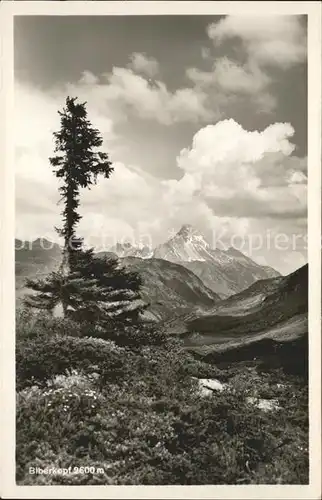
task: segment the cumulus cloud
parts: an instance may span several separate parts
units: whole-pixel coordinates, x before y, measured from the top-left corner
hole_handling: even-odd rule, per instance
[[[241,41],[250,59],[260,65],[275,65],[283,67],[287,67],[304,61],[306,57],[307,47],[306,33],[300,16],[243,16],[239,15],[237,16],[227,16],[216,23],[211,24],[208,28],[208,35],[215,43],[220,43],[230,39],[237,39]]]
[[[255,64],[246,63],[243,65],[226,57],[222,57],[215,60],[210,71],[205,71],[194,67],[186,69],[186,74],[189,80],[193,82],[196,87],[202,89],[204,93],[208,95],[209,102],[212,106],[217,105],[222,110],[233,109],[235,103],[247,100],[249,107],[256,113],[270,113],[276,108],[277,102],[276,97],[269,92],[269,87],[272,79]]]
[[[101,179],[95,188],[81,193],[81,212],[84,217],[81,222],[79,232],[89,243],[98,247],[123,239],[143,239],[143,243],[155,245],[163,241],[183,224],[188,222],[209,234],[233,235],[243,239],[256,232],[260,234],[273,227],[291,236],[292,230],[305,233],[307,185],[306,159],[294,156],[294,146],[291,141],[295,129],[288,123],[275,123],[263,130],[248,131],[233,120],[225,120],[201,128],[192,138],[191,145],[180,152],[176,162],[183,175],[180,179],[160,180],[143,171],[140,166],[113,160],[115,133],[115,124],[119,119],[116,107],[111,106],[111,101],[118,103],[123,100],[126,76],[121,72],[115,72],[117,84],[109,90],[89,73],[85,73],[81,82],[67,89],[88,102],[89,118],[101,131],[115,168],[111,179]],[[51,171],[47,158],[53,154],[52,133],[59,128],[59,117],[57,110],[61,108],[66,96],[66,88],[45,94],[37,89],[16,83],[15,96],[15,152],[17,237],[30,239],[42,236],[55,239],[54,226],[60,226],[58,182]],[[162,116],[165,122],[174,116],[189,119],[183,113],[196,113],[199,103],[190,96],[190,108],[185,107],[190,92],[182,89],[168,99],[157,103],[169,113]],[[137,92],[150,92],[141,81],[135,80],[138,86]],[[145,116],[153,115],[153,106],[144,108]],[[106,89],[114,99],[103,100]],[[133,77],[142,78],[128,70]],[[268,252],[268,259],[272,258],[272,252]],[[256,253],[262,256],[263,248]]]
[[[250,104],[260,112],[271,113],[276,107],[277,101],[271,90],[271,85],[274,80],[271,72],[271,68],[287,69],[294,65],[305,61],[307,48],[306,31],[300,16],[279,16],[251,17],[239,15],[240,16],[227,16],[219,21],[208,26],[207,31],[209,38],[213,43],[215,49],[227,42],[231,47],[239,50],[239,61],[225,56],[221,57],[212,55],[213,63],[211,68],[207,71],[196,68],[188,68],[186,73],[188,77],[194,84],[210,91],[228,95],[233,94],[249,99]],[[211,52],[209,48],[204,48],[202,52],[207,53],[207,60],[211,60]]]
[[[143,171],[136,165],[126,165],[119,161],[114,162],[115,171],[109,180],[100,180],[98,186],[82,194],[82,205],[87,221],[104,219],[109,229],[117,230],[116,226],[153,231],[157,238],[171,227],[175,227],[188,221],[209,229],[229,223],[234,231],[242,219],[242,228],[247,218],[295,218],[306,213],[306,161],[292,155],[294,147],[291,141],[294,131],[289,123],[275,123],[261,131],[248,131],[233,120],[223,120],[214,125],[209,125],[199,130],[193,137],[191,146],[182,150],[177,159],[177,164],[183,173],[181,179],[161,181]],[[53,152],[52,132],[59,128],[59,117],[57,111],[64,101],[56,95],[48,96],[39,91],[16,85],[16,120],[15,152],[17,221],[20,226],[33,227],[32,232],[50,225],[57,224],[59,220],[58,181],[52,174],[48,161]],[[111,120],[95,112],[95,104],[89,115],[94,125],[104,130],[109,152],[113,161],[113,126]]]
[[[237,92],[242,92],[249,94],[263,90],[270,82],[270,78],[256,66],[251,67],[243,66],[232,60],[227,57],[222,57],[215,61],[211,72],[207,72],[199,70],[196,68],[188,68],[187,73],[188,77],[197,84],[204,86],[212,85],[217,86],[226,91]]]
[[[210,49],[206,47],[202,47],[201,50],[201,55],[202,59],[206,60],[211,58],[211,54]]]
[[[307,176],[301,171],[296,171],[294,170],[289,172],[289,176],[288,181],[291,185],[302,184],[307,184]]]
[[[294,130],[290,124],[286,123],[276,123],[271,125],[261,132],[257,131],[247,131],[239,124],[232,119],[220,121],[215,125],[209,125],[201,129],[194,135],[191,147],[182,150],[178,159],[178,165],[185,171],[208,171],[218,174],[218,170],[222,167],[226,173],[230,165],[235,164],[242,167],[246,164],[254,164],[263,158],[264,154],[280,152],[286,156],[291,154],[294,149],[294,145],[289,142],[289,138],[293,136]]]
[[[61,208],[58,204],[59,198],[58,189],[59,185],[51,170],[48,159],[53,153],[54,147],[53,132],[59,130],[60,124],[59,110],[61,110],[66,98],[66,92],[60,91],[45,93],[35,87],[17,82],[15,86],[14,101],[14,127],[15,135],[14,139],[15,147],[15,178],[16,214],[16,229],[21,238],[31,239],[40,234],[45,235],[48,231],[52,231],[53,226],[60,225],[59,213]],[[100,130],[104,138],[113,142],[115,136],[111,119],[101,114],[90,102],[88,108],[91,120]]]
[[[106,114],[113,115],[113,121],[127,120],[130,114],[142,119],[156,121],[164,125],[169,125],[186,122],[205,123],[223,118],[240,102],[247,102],[251,109],[257,113],[270,113],[277,107],[277,101],[271,89],[274,79],[267,66],[268,62],[279,67],[286,68],[305,59],[305,30],[297,16],[285,16],[254,18],[243,16],[228,16],[208,27],[208,37],[216,45],[229,41],[232,48],[242,43],[244,53],[236,60],[231,57],[218,57],[208,48],[201,48],[201,58],[211,67],[207,70],[196,67],[187,68],[186,75],[189,83],[171,91],[158,76],[159,65],[157,60],[143,53],[134,52],[127,67],[115,67],[108,73],[95,75],[85,70],[79,82],[70,85],[71,92],[77,92]]]
[[[303,171],[303,161],[298,159],[299,170],[296,170],[296,160],[289,161],[294,148],[290,140],[294,133],[293,127],[287,123],[274,123],[262,131],[247,131],[233,120],[224,120],[214,125],[209,125],[199,130],[193,138],[191,147],[182,150],[177,159],[178,166],[183,172],[182,180],[171,182],[171,188],[179,197],[197,195],[204,199],[216,214],[240,217],[298,217],[306,212],[306,177]]]
[[[162,81],[154,80],[138,74],[129,68],[114,67],[110,73],[105,73],[98,78],[86,71],[77,83],[66,85],[67,92],[79,95],[81,99],[86,99],[98,112],[113,116],[113,122],[128,120],[130,114],[142,119],[151,120],[167,125],[184,122],[202,122],[218,118],[216,110],[209,108],[208,95],[202,89],[195,87],[183,87],[171,92]]]
[[[257,66],[249,67],[244,67],[224,56],[223,58],[219,59],[214,68],[213,77],[215,79],[219,86],[229,91],[241,91],[248,93],[258,92],[267,86],[270,81],[269,77],[262,72]]]
[[[146,54],[136,52],[131,55],[131,59],[130,68],[134,70],[135,72],[142,73],[150,77],[154,77],[158,73],[159,67],[158,61],[151,57],[147,57]]]
[[[186,72],[189,84],[181,86],[171,91],[158,75],[159,65],[157,60],[143,53],[135,52],[131,55],[127,67],[113,67],[110,72],[97,75],[85,70],[79,81],[65,85],[56,93],[78,95],[82,99],[87,100],[102,126],[106,125],[105,117],[110,116],[114,123],[127,120],[131,114],[145,120],[152,120],[164,125],[169,125],[186,122],[197,123],[213,122],[226,116],[239,100],[246,100],[255,112],[271,113],[278,101],[270,91],[272,79],[265,65],[269,59],[272,63],[275,52],[277,66],[283,60],[286,66],[301,61],[305,56],[304,29],[296,16],[289,17],[279,16],[275,19],[266,17],[258,19],[241,16],[229,16],[208,27],[208,35],[215,44],[221,44],[226,40],[242,42],[246,55],[242,63],[229,57],[214,57],[209,48],[202,48],[200,57],[212,67],[207,71],[196,68],[188,68]]]

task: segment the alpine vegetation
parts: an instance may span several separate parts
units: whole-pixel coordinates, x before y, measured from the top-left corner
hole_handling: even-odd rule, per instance
[[[308,310],[307,207],[306,53],[307,23],[303,16],[178,16],[15,16],[15,103],[18,120],[15,132],[16,206],[15,263],[16,293],[16,482],[18,486],[231,485],[235,487],[250,485],[309,485],[311,460],[309,442],[309,334]]]

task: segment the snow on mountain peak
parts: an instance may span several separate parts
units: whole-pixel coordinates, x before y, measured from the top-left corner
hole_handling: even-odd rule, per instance
[[[205,261],[211,258],[209,254],[210,246],[201,234],[192,226],[188,224],[184,224],[181,228],[170,240],[156,248],[154,253],[154,257],[169,260],[175,262],[179,262],[183,261],[187,262],[196,261]]]
[[[178,232],[177,235],[180,236],[186,237],[192,235],[195,231],[195,229],[189,224],[184,224]]]
[[[122,243],[117,243],[111,250],[117,254],[120,258],[127,257],[137,257],[145,259],[151,258],[153,254],[153,250],[148,246],[141,243],[134,245],[130,242],[126,241],[128,242]]]
[[[186,241],[195,242],[193,243],[201,245],[204,247],[209,247],[209,245],[206,241],[203,235],[199,232],[192,226],[188,224],[184,224],[181,228],[176,235],[175,235],[173,239],[183,239]]]

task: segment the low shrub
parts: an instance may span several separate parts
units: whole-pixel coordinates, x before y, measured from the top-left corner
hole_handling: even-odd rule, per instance
[[[48,337],[57,335],[78,337],[89,336],[93,336],[95,331],[94,325],[88,324],[81,324],[67,318],[54,317],[48,313],[42,311],[37,312],[25,307],[19,307],[16,313],[16,335],[17,341],[30,340],[40,337]]]
[[[50,390],[38,388],[25,390],[18,398],[17,427],[17,479],[20,484],[235,484],[283,483],[298,484],[308,482],[307,452],[305,432],[289,421],[287,415],[267,414],[247,404],[242,394],[235,391],[224,393],[216,393],[213,397],[203,398],[197,395],[192,381],[181,388],[181,400],[177,399],[178,394],[171,390],[161,398],[148,390],[142,378],[136,377],[121,384],[108,383],[99,391],[89,378],[86,385],[81,387],[72,383],[67,387],[54,387]],[[80,476],[49,476],[38,479],[27,474],[29,467],[67,467],[77,464],[90,467],[97,463],[104,470],[104,474]]]
[[[68,336],[56,335],[52,335],[47,338],[37,337],[31,340],[27,340],[18,342],[16,348],[16,380],[18,389],[35,384],[44,385],[55,376],[59,374],[63,374],[72,369],[90,370],[94,366],[103,366],[108,365],[111,376],[118,377],[127,364],[127,358],[130,354],[119,355],[120,348],[113,343],[94,338],[80,338]]]
[[[180,340],[168,337],[154,343],[154,334],[143,336],[144,330],[128,330],[127,340],[120,345],[113,341],[65,334],[68,321],[60,331],[57,322],[53,321],[54,329],[46,335],[41,329],[40,324],[48,326],[52,320],[37,318],[33,329],[30,317],[17,340],[17,434],[16,438],[17,482],[25,485],[137,484],[308,484],[308,388],[300,378],[273,371],[262,376],[254,366],[235,365],[221,370],[212,365],[196,359],[185,351]],[[29,466],[44,468],[79,466],[97,467],[105,471],[99,473],[56,475],[29,475]],[[228,388],[203,397],[199,389],[198,378],[216,378],[228,382]],[[280,410],[267,412],[249,403],[249,397],[278,399]]]
[[[93,335],[100,338],[115,341],[119,346],[129,347],[133,349],[149,345],[152,346],[161,346],[167,343],[168,335],[158,326],[153,323],[143,322],[132,324],[124,324],[117,322],[111,322],[108,326],[104,326],[104,328],[97,328]]]

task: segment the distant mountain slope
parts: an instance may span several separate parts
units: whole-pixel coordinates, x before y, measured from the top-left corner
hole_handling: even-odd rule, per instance
[[[15,269],[16,291],[17,299],[27,291],[24,287],[26,278],[33,277],[31,278],[43,277],[59,266],[61,259],[61,246],[46,239],[38,239],[28,242],[15,239]]]
[[[286,321],[251,340],[246,340],[245,342],[231,343],[224,346],[219,346],[215,349],[211,346],[200,349],[196,347],[191,350],[198,356],[205,360],[216,363],[217,367],[224,367],[228,365],[233,365],[238,362],[252,362],[266,371],[276,368],[282,368],[284,371],[307,378],[308,376],[308,362],[309,358],[308,345],[308,320],[307,315],[299,315]]]
[[[210,288],[224,298],[244,290],[257,280],[271,278],[281,276],[278,272],[267,266],[261,266],[248,257],[232,247],[226,251],[212,248],[202,235],[189,225],[184,225],[176,235],[165,243],[158,246],[155,250],[153,256],[174,262],[179,263],[192,271]]]
[[[213,310],[213,314],[239,316],[239,315],[243,316],[261,307],[262,303],[267,297],[275,292],[282,283],[285,278],[281,276],[280,277],[259,280],[254,283],[248,288],[221,301]]]
[[[166,325],[167,328],[175,333],[182,334],[188,332],[188,326],[193,320],[197,320],[204,316],[244,316],[261,308],[264,300],[268,295],[272,294],[277,290],[279,285],[283,282],[284,277],[279,277],[263,280],[259,280],[254,283],[248,288],[227,298],[219,301],[208,311],[201,315],[194,311],[192,311],[178,320],[178,317],[168,321]]]
[[[217,314],[205,315],[187,322],[186,329],[186,345],[196,353],[214,360],[226,360],[248,359],[249,355],[254,356],[264,355],[265,346],[269,345],[268,351],[276,349],[279,343],[304,343],[303,338],[307,338],[308,328],[307,314],[308,310],[308,264],[289,275],[278,280],[257,283],[257,289],[255,285],[238,295],[218,304]],[[251,306],[245,314],[235,314],[237,308],[241,309],[241,304],[252,297],[257,307]],[[261,295],[261,300],[256,302],[257,292]],[[224,315],[220,308],[225,307]],[[229,304],[232,311],[229,315]]]
[[[201,280],[185,267],[161,259],[144,259],[133,257],[119,258],[120,264],[140,273],[143,279],[142,297],[145,302],[151,304],[145,316],[152,320],[163,320],[192,311],[203,312],[214,306],[215,302],[220,300],[219,296],[205,286]],[[23,244],[17,240],[15,244],[16,272],[16,294],[18,301],[29,291],[25,288],[25,281],[27,277],[44,277],[59,266],[61,257],[61,247],[46,240],[27,243]],[[118,258],[113,252],[101,252],[95,255]]]
[[[192,310],[200,312],[205,311],[214,306],[215,302],[220,300],[219,296],[205,286],[201,280],[190,271],[181,265],[160,259],[141,259],[133,257],[128,257],[120,260],[120,264],[125,266],[134,271],[139,272],[143,280],[142,297],[145,302],[151,304],[148,311],[151,319],[158,320],[164,320],[170,317],[178,316]]]
[[[123,243],[118,243],[111,248],[111,252],[115,253],[119,257],[123,258],[124,257],[137,257],[145,259],[152,257],[153,251],[149,247],[145,245],[135,246],[128,242]]]
[[[257,332],[269,326],[276,324],[280,321],[287,319],[297,314],[307,313],[308,309],[308,266],[307,264],[290,275],[282,279],[273,293],[268,293],[263,300],[260,308],[253,312],[244,316],[224,315],[223,316],[217,315],[206,316],[192,321],[188,324],[189,331],[207,332],[211,332],[215,335],[216,330],[220,328],[220,333],[226,330],[243,331],[247,328],[248,333]]]

